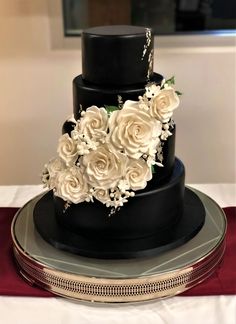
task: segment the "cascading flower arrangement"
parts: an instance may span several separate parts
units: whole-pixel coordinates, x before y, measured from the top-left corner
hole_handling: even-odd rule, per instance
[[[81,112],[81,118],[75,122],[75,126],[70,134],[64,134],[60,137],[57,151],[59,156],[51,160],[45,166],[43,173],[42,180],[45,186],[53,190],[55,195],[65,200],[67,208],[71,203],[77,204],[85,201],[92,202],[96,199],[111,209],[113,213],[126,202],[135,195],[135,191],[143,189],[152,178],[152,170],[155,165],[162,167],[162,142],[172,135],[171,130],[173,112],[179,105],[179,97],[180,93],[173,88],[174,78],[170,78],[159,86],[153,83],[147,84],[144,95],[139,97],[137,102],[128,100],[116,107],[112,106],[99,108],[96,106],[92,106]]]

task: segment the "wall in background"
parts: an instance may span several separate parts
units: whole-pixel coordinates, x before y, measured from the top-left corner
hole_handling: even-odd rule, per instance
[[[52,49],[50,34],[50,23],[47,0],[14,0],[10,1],[0,1],[0,145],[1,149],[0,160],[0,185],[17,184],[35,184],[40,182],[40,174],[44,163],[56,153],[57,142],[63,122],[72,111],[72,91],[71,82],[74,77],[81,73],[81,55],[80,50],[74,50]],[[157,47],[155,57],[155,70],[162,73],[168,77],[175,75],[177,82],[177,89],[184,93],[180,109],[175,114],[175,120],[177,124],[177,132],[176,155],[184,161],[186,167],[188,183],[235,182],[235,113],[236,109],[235,78],[235,60],[236,50],[234,46],[220,47],[196,47],[187,49],[169,46],[160,48],[156,40]]]

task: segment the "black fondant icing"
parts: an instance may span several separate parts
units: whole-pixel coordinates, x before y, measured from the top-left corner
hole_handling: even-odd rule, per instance
[[[176,126],[175,126],[169,130],[173,134],[166,139],[168,140],[162,141],[163,146],[162,147],[163,159],[162,164],[163,162],[163,167],[155,166],[154,168],[155,172],[153,175],[153,180],[149,181],[148,183],[148,187],[149,187],[149,183],[152,184],[152,183],[154,179],[154,183],[159,185],[164,183],[165,180],[166,182],[171,175],[174,167],[175,159],[175,146],[176,130]]]
[[[106,26],[90,28],[82,32],[82,72],[83,78],[89,82],[100,85],[125,85],[143,83],[147,82],[148,78],[148,75],[152,76],[152,61],[149,62],[151,58],[150,56],[153,50],[153,35],[147,35],[148,29],[143,27],[120,25],[122,26]],[[150,36],[150,43],[147,41]]]
[[[65,121],[62,127],[62,134],[68,133],[70,135],[72,130],[74,130],[75,124],[75,123],[69,120],[70,121]]]

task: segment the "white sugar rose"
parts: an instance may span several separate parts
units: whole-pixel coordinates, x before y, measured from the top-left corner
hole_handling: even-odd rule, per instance
[[[110,131],[109,136],[110,143],[117,149],[123,152],[128,156],[135,159],[139,159],[143,154],[147,152],[150,146],[157,146],[159,142],[159,137],[161,133],[162,126],[161,122],[157,121],[156,119],[151,117],[148,112],[139,108],[139,103],[134,104],[134,102],[126,101],[122,110],[114,111],[111,115],[109,122],[109,127]]]
[[[88,186],[82,173],[80,169],[79,168],[74,166],[69,169],[66,170],[61,172],[59,176],[57,178],[57,182],[55,194],[65,200],[76,204],[85,201],[88,195]]]
[[[55,188],[57,181],[57,177],[61,171],[65,170],[66,168],[66,166],[63,160],[59,158],[54,158],[49,161],[47,165],[45,165],[45,170],[47,170],[48,175],[48,179],[47,186],[51,189]]]
[[[90,139],[97,140],[102,140],[106,136],[108,125],[108,116],[107,112],[105,108],[99,108],[96,106],[91,106],[84,112],[83,113],[81,118],[79,122],[76,126],[76,131],[77,129],[79,133],[84,135]]]
[[[111,151],[108,145],[104,144],[99,146],[96,150],[92,151],[88,154],[80,158],[80,164],[83,170],[85,178],[89,184],[93,187],[97,187],[105,189],[111,188],[116,186],[119,180],[125,172],[127,157],[123,154],[119,152],[115,152]]]
[[[134,190],[140,190],[145,188],[147,184],[147,180],[148,181],[152,179],[152,174],[151,169],[144,160],[140,159],[138,160],[130,159],[130,160],[127,166],[125,178],[126,180],[129,184],[131,189]]]
[[[57,151],[62,160],[65,161],[66,165],[70,166],[71,165],[75,163],[78,157],[77,144],[77,142],[73,139],[66,133],[67,134],[64,134],[60,137]]]
[[[153,98],[153,100],[150,106],[150,114],[151,116],[156,118],[162,122],[163,123],[165,123],[169,121],[173,114],[173,110],[177,108],[179,105],[179,98],[174,89],[169,87],[169,88],[161,90],[157,96]]]
[[[110,201],[109,191],[102,188],[96,188],[93,192],[93,196],[102,203],[105,204],[109,201]]]
[[[63,160],[59,158],[54,158],[50,160],[46,166],[48,170],[50,177],[53,177],[57,175],[58,173],[66,168],[66,166]]]

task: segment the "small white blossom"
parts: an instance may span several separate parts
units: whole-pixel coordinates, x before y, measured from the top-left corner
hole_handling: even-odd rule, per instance
[[[74,129],[74,130],[71,131],[71,138],[75,141],[77,141],[78,140],[80,135],[78,131]]]
[[[146,93],[147,98],[151,98],[155,97],[159,94],[161,87],[156,85],[157,84],[152,83],[154,84],[149,84],[145,87]]]
[[[169,124],[167,123],[163,125],[164,130],[168,130],[169,128]]]
[[[162,145],[160,144],[157,148],[157,153],[156,154],[158,161],[160,161],[162,164],[163,158],[163,154]]]
[[[154,165],[156,164],[156,162],[154,158],[152,157],[154,156],[148,156],[148,157],[146,161],[147,164],[149,168]]]
[[[172,133],[167,129],[168,130],[163,130],[161,136],[161,140],[167,140],[168,137],[172,135]]]
[[[77,150],[79,155],[81,156],[82,155],[89,154],[89,150],[86,142],[80,141],[77,146]]]
[[[118,188],[120,189],[122,193],[126,193],[124,192],[130,188],[129,183],[127,180],[122,180],[124,179],[120,180],[118,184]]]

